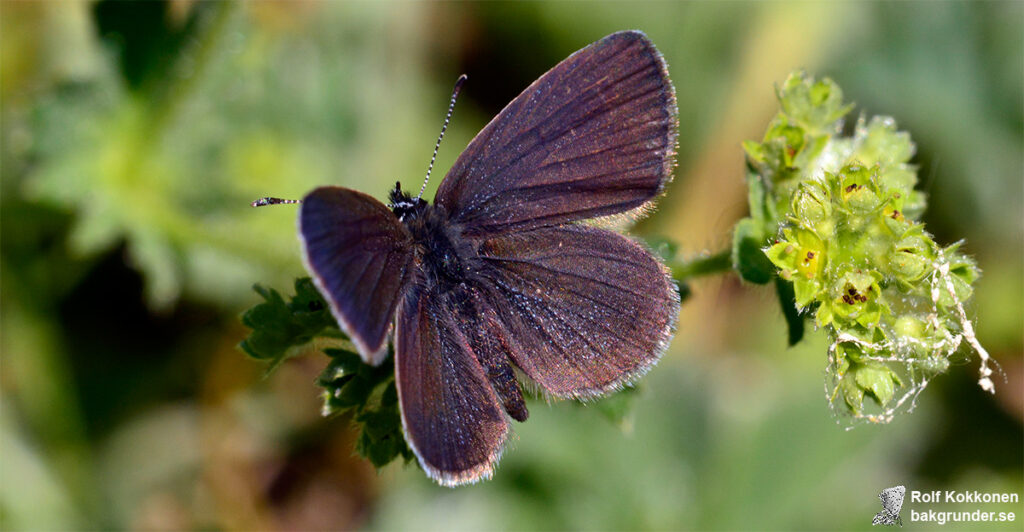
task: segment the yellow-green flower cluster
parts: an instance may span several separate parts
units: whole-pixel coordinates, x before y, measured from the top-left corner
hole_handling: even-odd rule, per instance
[[[830,79],[816,81],[796,72],[777,90],[781,108],[761,142],[746,142],[751,217],[741,221],[734,236],[733,267],[748,281],[791,283],[792,290],[778,290],[792,330],[802,331],[803,320],[812,317],[817,327],[826,329],[832,340],[829,355],[829,400],[859,418],[888,422],[900,406],[909,406],[932,377],[948,369],[949,359],[965,340],[982,356],[982,387],[990,388],[988,358],[978,344],[962,308],[979,273],[974,263],[958,251],[959,243],[942,249],[917,221],[926,206],[923,194],[915,190],[917,170],[908,163],[915,149],[907,133],[898,131],[892,118],[859,119],[852,136],[842,137],[842,119],[852,107],[843,104],[841,90]],[[865,405],[864,396],[872,398],[877,406]]]

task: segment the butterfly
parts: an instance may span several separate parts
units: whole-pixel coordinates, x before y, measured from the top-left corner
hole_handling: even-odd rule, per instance
[[[890,526],[897,523],[902,527],[903,523],[899,515],[903,504],[906,489],[905,486],[895,486],[883,490],[879,495],[881,501],[884,509],[874,516],[872,523],[874,525],[882,524]]]
[[[490,477],[511,430],[510,420],[525,421],[529,415],[515,371],[519,370],[549,396],[588,399],[621,388],[651,368],[671,340],[680,297],[664,265],[641,244],[586,220],[642,212],[663,190],[673,171],[677,129],[676,97],[663,58],[642,32],[628,31],[612,34],[574,53],[531,84],[474,137],[440,184],[433,205],[395,186],[387,205],[362,192],[334,186],[318,187],[302,199],[298,226],[305,264],[337,320],[367,362],[377,365],[387,356],[389,336],[394,346],[395,377],[404,433],[423,470],[441,485],[454,486]]]

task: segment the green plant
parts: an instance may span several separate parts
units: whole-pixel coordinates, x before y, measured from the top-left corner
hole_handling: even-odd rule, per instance
[[[908,134],[897,130],[892,117],[858,118],[852,136],[842,136],[843,120],[853,106],[843,103],[841,88],[829,79],[816,81],[800,71],[791,75],[777,91],[781,108],[761,141],[743,143],[747,158],[750,216],[738,222],[732,254],[735,268],[745,280],[760,284],[775,279],[790,327],[790,343],[800,340],[804,319],[809,318],[829,335],[827,399],[834,408],[838,403],[856,419],[888,423],[902,405],[910,406],[932,378],[945,371],[963,343],[980,355],[980,386],[993,392],[991,359],[978,342],[964,308],[980,271],[974,262],[960,251],[961,242],[942,248],[919,221],[927,203],[923,193],[913,189],[917,183],[916,168],[909,163],[915,148]],[[869,396],[879,408],[872,412],[864,402]]]

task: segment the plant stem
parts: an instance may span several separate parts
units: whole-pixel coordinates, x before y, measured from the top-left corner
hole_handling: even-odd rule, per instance
[[[732,269],[731,250],[724,250],[717,253],[708,255],[704,254],[688,261],[673,261],[669,264],[674,279],[678,282],[684,282],[694,278],[720,273],[727,272]]]

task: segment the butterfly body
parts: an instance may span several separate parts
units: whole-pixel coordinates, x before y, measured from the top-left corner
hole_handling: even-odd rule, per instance
[[[339,322],[367,361],[377,365],[387,354],[387,338],[393,335],[396,383],[406,438],[426,473],[444,485],[458,485],[490,476],[510,431],[509,418],[524,422],[529,415],[516,376],[517,368],[549,396],[586,399],[614,391],[646,372],[658,359],[670,340],[679,299],[667,270],[643,245],[612,231],[577,222],[598,217],[636,213],[660,192],[671,175],[677,126],[674,94],[663,59],[641,32],[622,32],[610,35],[572,55],[532,84],[475,137],[441,183],[433,204],[405,193],[396,184],[387,206],[365,194],[340,187],[319,187],[303,199],[298,226],[306,265]]]
[[[429,294],[446,313],[456,317],[459,328],[465,331],[484,331],[488,328],[481,322],[481,287],[487,283],[478,273],[484,269],[483,260],[477,254],[478,245],[462,234],[462,228],[458,225],[450,223],[448,215],[443,208],[412,197],[401,190],[399,183],[390,194],[392,211],[410,234],[414,253],[412,262],[414,270],[410,300],[414,301],[423,294]],[[506,412],[517,421],[525,421],[529,415],[510,360],[500,349],[478,349],[474,351],[475,357],[484,369],[488,379],[501,401]],[[479,345],[501,339],[481,338],[472,343]]]

